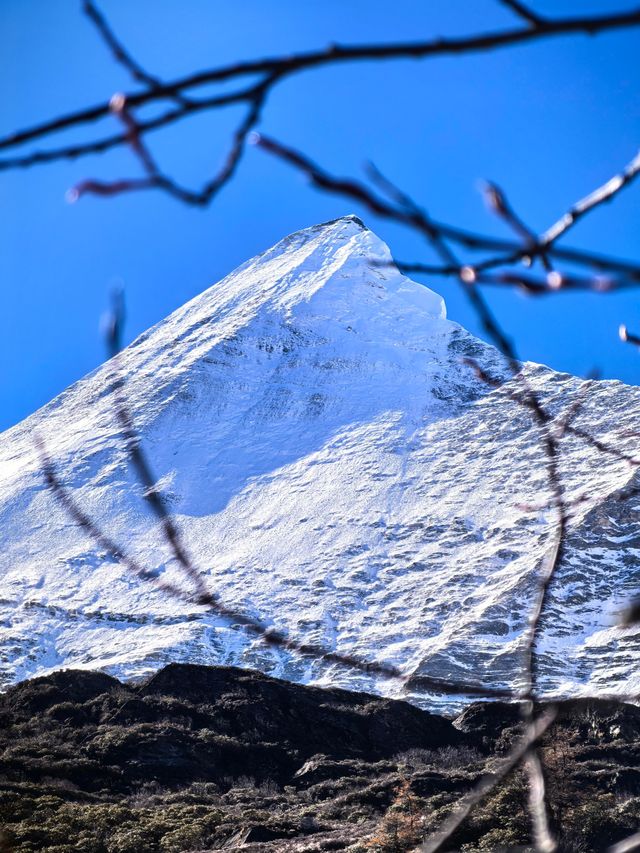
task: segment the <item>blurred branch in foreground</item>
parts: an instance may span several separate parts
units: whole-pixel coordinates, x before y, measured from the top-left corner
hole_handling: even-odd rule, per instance
[[[84,10],[115,59],[127,69],[136,82],[145,86],[142,91],[116,95],[130,114],[138,137],[187,118],[199,112],[222,108],[234,104],[246,104],[248,113],[236,129],[227,161],[215,176],[199,192],[181,188],[172,180],[159,174],[148,176],[144,182],[134,179],[120,179],[109,183],[87,180],[79,183],[70,197],[77,198],[84,193],[111,194],[142,189],[158,188],[177,196],[188,204],[206,205],[230,178],[242,155],[248,135],[259,121],[261,109],[272,90],[285,79],[308,69],[355,62],[391,60],[405,58],[421,59],[483,52],[543,39],[572,34],[594,35],[602,32],[640,26],[640,10],[624,11],[611,14],[550,19],[537,15],[519,2],[504,3],[523,21],[525,26],[462,37],[381,44],[346,45],[332,44],[324,49],[234,63],[205,70],[165,83],[143,69],[117,38],[93,0],[84,0]],[[106,102],[57,117],[28,128],[13,132],[0,139],[0,150],[9,150],[27,143],[47,139],[59,131],[83,126],[108,117],[114,108],[112,98]],[[23,168],[63,159],[73,159],[130,143],[130,133],[120,133],[58,148],[39,151],[0,160],[0,170]],[[213,97],[196,99],[184,94],[205,85],[241,80],[247,77],[258,77],[256,82],[232,92]],[[157,101],[171,101],[174,107],[154,119],[137,120],[134,110]]]

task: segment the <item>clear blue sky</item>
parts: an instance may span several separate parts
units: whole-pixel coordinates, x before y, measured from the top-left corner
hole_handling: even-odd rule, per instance
[[[500,236],[508,233],[486,210],[476,187],[484,177],[502,184],[525,221],[542,231],[576,200],[630,161],[640,143],[640,28],[629,32],[565,38],[458,59],[355,64],[306,72],[281,84],[267,105],[261,128],[344,175],[356,175],[367,158],[416,196],[436,217]],[[234,181],[206,210],[187,208],[157,192],[65,203],[65,190],[84,177],[113,178],[138,174],[137,163],[127,150],[0,176],[0,267],[3,331],[0,337],[0,429],[16,423],[101,362],[104,352],[97,325],[113,281],[123,280],[128,298],[128,341],[250,257],[293,230],[351,212],[359,213],[401,259],[429,260],[421,241],[398,227],[381,222],[339,198],[318,194],[291,170],[252,147]],[[329,42],[379,41],[460,34],[514,24],[512,16],[495,0],[305,0],[219,0],[104,0],[100,6],[122,39],[146,68],[164,79],[228,61],[325,46]],[[0,20],[3,133],[108,98],[113,92],[135,88],[111,58],[75,0],[1,0]],[[619,322],[640,329],[639,295],[562,295],[546,301],[492,291],[491,302],[516,339],[521,356],[581,375],[596,366],[608,377],[640,382],[640,353],[616,340]],[[202,116],[147,138],[164,167],[196,187],[218,166],[238,112]],[[640,185],[577,226],[566,244],[640,258]],[[635,1],[531,2],[536,11],[551,15],[606,12],[634,8]],[[452,282],[430,281],[447,299],[449,316],[477,332],[477,323]],[[52,144],[84,138],[91,128],[56,136]],[[116,129],[111,117],[100,129]]]

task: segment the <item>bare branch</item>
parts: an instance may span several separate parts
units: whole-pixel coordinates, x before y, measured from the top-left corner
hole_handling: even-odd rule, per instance
[[[533,833],[536,850],[542,853],[554,853],[558,847],[549,827],[549,819],[546,798],[546,782],[543,768],[536,750],[533,746],[526,755],[525,766],[529,779],[529,809],[533,826]]]
[[[534,256],[539,256],[546,270],[551,271],[552,267],[547,254],[543,251],[538,249],[538,241],[537,236],[516,213],[501,188],[492,182],[486,182],[484,189],[485,197],[490,208],[512,228],[522,239],[526,250]]]
[[[518,767],[530,750],[539,740],[553,722],[557,715],[557,709],[552,705],[529,727],[524,735],[514,746],[510,752],[494,772],[484,776],[471,792],[463,797],[452,814],[445,822],[442,828],[425,841],[419,849],[423,853],[437,853],[442,850],[457,830],[464,822],[474,807],[484,800],[487,795],[514,770]]]
[[[87,155],[101,153],[114,147],[127,144],[128,140],[126,132],[105,137],[85,143],[65,146],[61,148],[34,152],[28,155],[0,160],[0,171],[10,170],[16,168],[29,168],[34,165],[66,159],[73,159]],[[264,86],[263,82],[231,93],[196,101],[189,101],[188,105],[173,109],[155,118],[137,122],[138,132],[142,135],[177,122],[189,115],[208,110],[246,102],[252,103],[255,99],[257,92]],[[131,107],[129,100],[130,96],[122,95],[129,107]]]
[[[607,853],[631,853],[640,850],[640,831],[609,847]]]
[[[543,234],[539,240],[540,246],[544,249],[552,244],[574,226],[578,220],[599,206],[610,201],[626,187],[632,183],[640,172],[640,150],[634,158],[625,168],[622,172],[612,178],[603,185],[578,202]]]
[[[142,67],[125,48],[117,38],[103,15],[92,0],[84,0],[83,10],[89,19],[95,26],[101,37],[111,52],[115,60],[125,68],[135,80],[155,91],[162,86],[162,81],[145,71]],[[174,97],[174,101],[186,106],[190,101],[178,92]]]
[[[159,590],[181,600],[189,600],[182,589],[159,579],[152,575],[133,558],[129,556],[112,540],[101,529],[78,505],[62,483],[55,469],[53,462],[41,437],[37,434],[34,439],[47,485],[70,516],[88,536],[109,554],[124,565],[132,574],[145,581],[152,580]]]
[[[540,433],[540,442],[545,454],[548,481],[551,494],[551,506],[556,510],[557,519],[552,536],[552,541],[537,578],[533,606],[529,615],[529,626],[524,639],[523,664],[524,697],[527,701],[521,706],[528,733],[534,731],[534,699],[538,678],[539,660],[536,652],[550,588],[564,552],[568,520],[568,511],[559,469],[559,440],[553,428],[553,422],[537,396],[527,382],[523,374],[519,373],[515,378],[523,388],[520,393],[510,392],[510,396],[529,411]],[[529,752],[526,767],[529,778],[530,809],[536,842],[536,849],[548,853],[556,851],[556,844],[549,828],[546,801],[545,776],[534,744]],[[492,387],[500,387],[500,381],[492,377],[471,359],[466,359],[467,363],[475,369],[476,374]],[[566,426],[577,409],[573,407],[563,421]]]
[[[484,271],[503,264],[503,258],[492,258],[468,266],[474,275],[477,283],[491,287],[511,287],[516,288],[528,296],[554,296],[561,292],[589,292],[599,294],[616,293],[639,287],[640,282],[635,276],[628,278],[624,277],[614,278],[600,275],[582,276],[563,274],[553,270],[543,278],[537,277],[515,270],[508,270],[490,274]],[[424,274],[456,278],[460,276],[460,267],[413,262],[395,261],[394,265],[402,272]]]
[[[518,0],[499,0],[503,5],[507,7],[519,17],[526,21],[531,25],[535,27],[542,27],[548,23],[548,21],[535,13]]]
[[[622,341],[626,343],[629,343],[635,346],[640,346],[640,335],[635,334],[628,331],[626,325],[621,324],[619,328],[619,336]]]
[[[549,275],[544,278],[537,278],[524,272],[510,270],[488,275],[485,271],[495,267],[517,262],[519,253],[510,256],[491,258],[469,265],[476,275],[479,283],[491,286],[516,286],[528,295],[538,296],[553,295],[561,291],[578,291],[602,294],[611,293],[638,287],[640,283],[640,267],[632,274],[627,277],[612,278],[600,275],[588,276],[581,276],[566,274]],[[460,269],[459,265],[439,265],[395,260],[394,265],[403,272],[446,277],[459,277]]]
[[[535,650],[550,586],[563,553],[567,522],[567,514],[563,488],[558,463],[559,448],[558,439],[553,430],[551,417],[543,407],[538,397],[529,387],[524,376],[521,372],[515,378],[523,388],[520,392],[509,389],[505,389],[510,397],[530,412],[534,423],[539,430],[541,445],[544,451],[549,485],[551,493],[551,506],[556,509],[558,517],[551,545],[539,574],[535,602],[530,614],[529,629],[525,643],[524,654],[525,698],[532,699],[537,675],[537,660]],[[505,387],[503,382],[487,373],[474,359],[467,358],[463,361],[473,369],[478,377],[488,385],[495,388]]]
[[[381,44],[345,45],[332,44],[323,50],[311,51],[279,57],[240,62],[207,70],[172,81],[139,93],[126,94],[127,103],[133,108],[156,100],[172,98],[186,90],[209,84],[252,75],[275,74],[280,79],[303,70],[341,63],[404,58],[424,59],[436,56],[459,55],[496,49],[550,37],[580,33],[590,35],[610,30],[640,26],[640,9],[604,15],[563,18],[542,21],[535,28],[531,26],[457,38],[437,38],[432,40]],[[83,109],[11,134],[0,139],[0,149],[13,147],[35,139],[44,137],[61,130],[94,122],[109,115],[109,102]]]
[[[580,438],[593,447],[604,454],[609,455],[618,460],[623,461],[633,467],[640,467],[640,459],[624,452],[616,447],[608,445],[601,440],[578,427],[567,425],[565,431]]]
[[[126,138],[148,175],[146,179],[127,179],[110,182],[102,182],[90,179],[82,181],[70,190],[67,195],[68,201],[75,202],[84,194],[113,195],[125,192],[148,189],[160,189],[188,204],[205,207],[221,188],[231,179],[244,152],[249,134],[258,122],[269,85],[268,80],[259,86],[253,88],[249,111],[234,133],[231,147],[220,170],[200,191],[193,191],[180,185],[160,171],[148,148],[142,140],[141,127],[133,118],[127,108],[122,95],[115,96],[111,101],[116,103],[114,110],[119,116],[127,129]]]
[[[391,200],[395,202],[398,208],[407,212],[410,221],[414,222],[427,237],[437,254],[442,258],[443,262],[456,269],[459,276],[461,264],[444,239],[441,231],[422,208],[405,192],[383,175],[373,163],[369,162],[367,166],[367,172],[372,182],[380,188]]]

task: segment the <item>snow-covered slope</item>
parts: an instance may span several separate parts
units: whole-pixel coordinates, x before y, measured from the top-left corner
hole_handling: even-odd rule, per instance
[[[134,422],[193,558],[221,600],[302,640],[398,665],[405,671],[497,685],[516,685],[522,641],[536,576],[554,524],[539,433],[505,387],[493,390],[478,380],[461,359],[471,355],[495,375],[510,376],[498,353],[446,318],[443,299],[389,267],[387,248],[353,216],[298,232],[247,263],[137,339],[120,356]],[[74,500],[114,539],[154,572],[169,579],[177,571],[129,464],[110,392],[112,377],[107,364],[0,438],[1,678],[6,683],[66,666],[102,668],[121,677],[137,676],[172,660],[251,666],[281,677],[397,694],[398,683],[319,663],[263,644],[229,622],[163,596],[151,584],[132,577],[113,555],[104,552],[72,521],[46,485],[33,440],[39,434]],[[542,674],[546,688],[565,691],[639,689],[638,636],[613,627],[616,612],[639,587],[640,537],[637,526],[638,499],[616,500],[634,471],[570,435],[563,440],[562,472],[568,494],[588,496],[575,505],[566,557],[553,586],[542,645]],[[640,390],[614,382],[590,382],[575,423],[632,451],[640,414]],[[528,363],[524,373],[552,411],[560,412],[586,390],[579,379]],[[534,502],[543,508],[532,512],[517,507]]]

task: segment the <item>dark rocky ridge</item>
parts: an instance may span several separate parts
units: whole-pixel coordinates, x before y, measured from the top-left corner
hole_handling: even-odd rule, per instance
[[[284,783],[311,757],[320,753],[334,759],[382,760],[412,748],[430,749],[461,744],[466,738],[449,721],[405,703],[337,689],[327,690],[296,685],[247,670],[222,667],[170,664],[138,687],[129,686],[101,673],[71,670],[28,681],[8,690],[0,704],[0,728],[7,733],[15,723],[41,718],[69,733],[73,742],[78,738],[91,769],[86,775],[79,767],[70,779],[93,792],[108,786],[123,794],[146,782],[174,785],[203,780],[224,785],[226,780],[249,774],[261,781],[268,779]],[[124,736],[104,741],[98,736],[102,727],[121,730]],[[42,762],[41,775],[53,775],[47,758]],[[36,777],[39,771],[33,762],[30,769]],[[11,770],[5,759],[2,770]]]
[[[69,670],[21,683],[0,697],[0,805],[6,850],[27,851],[123,853],[226,849],[257,850],[407,850],[441,822],[454,802],[478,779],[485,765],[506,749],[521,727],[517,707],[500,703],[470,705],[454,722],[404,703],[341,690],[304,687],[245,670],[172,664],[139,685],[124,684],[102,673]],[[640,710],[635,706],[590,702],[565,705],[543,748],[556,827],[566,851],[599,850],[638,827],[640,816]],[[517,773],[474,813],[452,849],[492,850],[529,842],[525,783]]]

